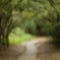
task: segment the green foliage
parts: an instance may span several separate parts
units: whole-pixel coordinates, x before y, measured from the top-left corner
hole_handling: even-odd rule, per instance
[[[59,29],[58,30],[56,30],[59,25],[56,27],[56,24],[58,24],[60,22],[60,8],[59,7],[60,6],[60,1],[59,0],[52,0],[50,1],[50,0],[45,0],[43,1],[41,0],[41,1],[38,0],[37,2],[36,0],[30,0],[29,2],[28,0],[22,0],[21,4],[21,3],[19,8],[22,8],[24,10],[21,13],[22,18],[21,19],[22,20],[22,25],[21,25],[24,28],[25,31],[27,31],[28,30],[28,32],[32,34],[32,31],[34,35],[36,34],[36,35],[49,35],[49,36],[52,36],[55,39],[55,38],[58,39],[58,37],[57,36],[59,36],[60,31],[58,32]],[[58,40],[56,40],[57,42]],[[56,28],[56,29],[55,29]],[[56,30],[56,31],[55,31]],[[55,40],[54,40],[55,41]]]
[[[9,42],[10,44],[14,44],[17,45],[15,44],[20,44],[26,41],[28,41],[34,37],[34,36],[31,35],[24,32],[25,31],[20,28],[18,27],[14,29],[13,30],[10,34],[9,37]]]
[[[20,27],[26,31],[27,32],[31,34],[38,35],[47,35],[51,36],[55,38],[55,37],[59,38],[56,36],[59,36],[60,30],[58,33],[59,28],[58,30],[56,30],[59,25],[58,23],[60,23],[60,0],[43,0],[45,1],[41,0],[10,0],[12,1],[8,0],[4,0],[0,1],[0,18],[1,16],[0,20],[2,17],[3,23],[1,23],[3,27],[5,27],[6,28],[5,24],[6,26],[6,24],[10,26],[7,27],[8,32],[9,31],[19,26]],[[11,23],[10,21],[9,23],[10,20],[10,16],[12,19]],[[9,19],[7,19],[8,17]]]
[[[53,32],[54,26],[50,23],[48,22],[44,24],[42,30],[43,33],[47,35],[49,35],[53,34]]]
[[[58,4],[60,2],[59,0],[56,1],[50,1],[51,0],[39,1],[39,0],[37,1],[36,0],[30,0],[28,1],[28,0],[22,0],[20,3],[17,4],[18,11],[21,7],[24,10],[20,13],[22,17],[20,17],[22,21],[22,25],[24,25],[22,27],[24,26],[24,29],[26,29],[27,26],[27,29],[30,29],[31,30],[32,29],[32,32],[34,30],[36,31],[36,28],[38,23],[41,26],[43,27],[39,29],[42,29],[43,31],[46,31],[47,34],[47,31],[50,31],[51,30],[52,31],[53,30],[54,23],[57,22],[57,13],[56,10],[59,12],[58,9],[60,8],[58,7],[58,9],[57,9],[57,6],[59,6],[59,4]],[[44,21],[45,21],[46,25],[44,24]],[[32,29],[32,27],[35,27]],[[53,5],[52,2],[53,2]],[[32,26],[30,27],[30,26]],[[52,4],[52,5],[51,4]],[[33,23],[34,22],[34,23]],[[48,22],[48,23],[47,22]],[[33,24],[32,23],[33,23]],[[36,33],[36,32],[35,33]]]
[[[36,25],[32,19],[32,21],[30,20],[26,20],[22,26],[22,27],[26,32],[30,32],[30,33],[34,34],[36,29]]]

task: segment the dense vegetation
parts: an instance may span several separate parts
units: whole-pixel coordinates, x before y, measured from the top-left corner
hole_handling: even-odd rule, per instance
[[[17,27],[22,28],[25,32],[38,36],[36,35],[43,36],[52,36],[54,38],[54,42],[57,42],[55,43],[59,42],[60,44],[60,0],[43,0],[45,1],[41,0],[10,0],[12,1],[8,0],[4,0],[0,1],[0,43],[5,46],[6,44],[8,46],[9,45],[8,41],[8,37],[10,33],[11,33],[13,29]]]

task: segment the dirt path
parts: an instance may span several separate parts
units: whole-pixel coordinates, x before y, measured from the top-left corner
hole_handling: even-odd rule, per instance
[[[53,56],[52,55],[56,54],[55,53],[54,51],[55,51],[53,46],[50,44],[49,45],[49,41],[51,41],[51,39],[46,37],[39,37],[41,38],[32,39],[31,41],[25,42],[23,44],[15,46],[15,45],[10,47],[6,52],[5,50],[1,56],[1,52],[0,55],[0,60],[53,60],[57,60],[57,56],[55,59],[51,57]],[[58,53],[57,55],[59,56]],[[60,60],[59,58],[58,60]]]
[[[20,60],[36,60],[36,56],[37,50],[35,46],[35,43],[39,42],[37,41],[31,41],[24,44],[24,45],[26,48],[26,50],[23,55],[19,58],[17,59]]]
[[[35,40],[29,41],[22,44],[23,46],[25,46],[26,49],[23,55],[20,58],[18,58],[18,60],[38,60],[37,55],[39,52],[38,52],[39,51],[39,47],[43,47],[42,45],[45,45],[49,41],[49,39],[45,37],[44,38],[35,39]],[[41,51],[42,53],[44,52],[44,49],[43,52]],[[40,48],[41,50],[42,48]],[[44,44],[45,43],[45,44]],[[46,47],[45,47],[46,48]],[[46,49],[45,49],[46,50]]]

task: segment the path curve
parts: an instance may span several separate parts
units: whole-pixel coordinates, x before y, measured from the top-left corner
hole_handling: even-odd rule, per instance
[[[45,44],[50,41],[50,39],[45,37],[43,37],[36,39],[32,39],[31,41],[25,42],[21,45],[26,47],[24,48],[26,49],[24,53],[21,57],[18,58],[18,60],[37,60],[38,47],[42,46],[43,48],[42,44],[43,46],[45,42]]]
[[[4,50],[2,58],[0,55],[0,60],[57,60],[57,58],[55,59],[51,59],[51,56],[53,55],[51,55],[54,51],[53,47],[54,48],[51,44],[48,43],[52,40],[51,39],[50,37],[38,37],[40,38],[33,39],[30,41],[25,42],[21,44],[14,46],[16,45],[12,46],[11,45],[11,49],[10,47],[6,52]],[[59,56],[59,55],[58,54],[58,56]],[[59,60],[60,60],[60,59],[59,58]]]

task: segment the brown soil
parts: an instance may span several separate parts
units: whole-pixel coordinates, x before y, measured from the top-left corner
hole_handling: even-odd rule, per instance
[[[57,51],[53,45],[48,43],[50,39],[49,39],[45,37],[41,37],[41,38],[32,39],[32,41],[29,41],[24,43],[20,45],[14,45],[10,46],[7,50],[3,51],[0,51],[0,60],[60,60],[60,51]],[[35,53],[32,53],[33,52]]]

